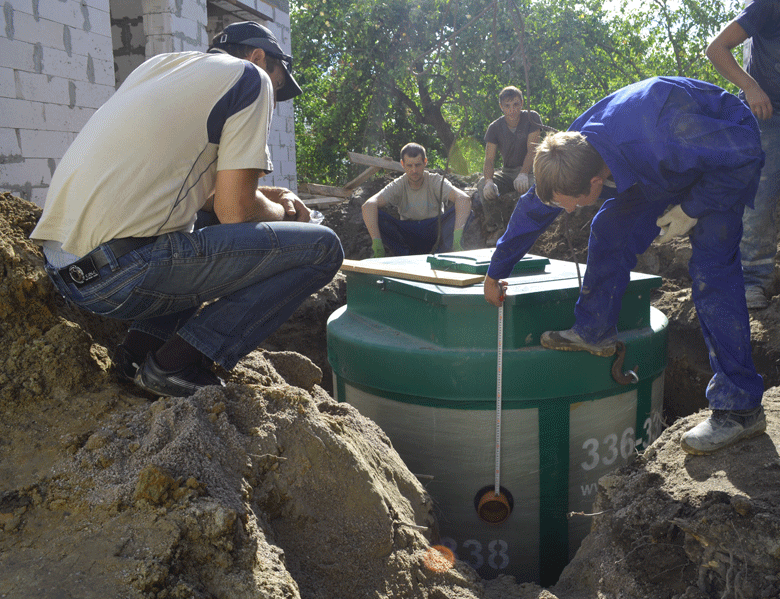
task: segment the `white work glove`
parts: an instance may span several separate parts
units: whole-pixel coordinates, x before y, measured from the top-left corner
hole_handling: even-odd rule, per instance
[[[488,200],[492,200],[498,198],[498,188],[492,179],[486,179],[485,184],[483,188],[483,197]]]
[[[530,188],[531,184],[531,179],[527,173],[519,173],[515,179],[513,183],[515,189],[518,193],[523,194]]]
[[[680,205],[676,205],[656,220],[656,225],[661,228],[661,232],[656,240],[660,243],[665,243],[676,237],[686,234],[692,228],[696,225],[698,219],[690,217],[685,213]]]

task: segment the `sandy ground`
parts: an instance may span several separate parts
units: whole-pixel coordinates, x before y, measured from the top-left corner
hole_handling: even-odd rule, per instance
[[[323,314],[342,301],[343,280],[337,281],[292,318],[288,345],[282,329],[266,349],[250,354],[230,376],[226,390],[208,389],[183,400],[150,397],[115,380],[110,358],[123,324],[95,319],[64,305],[52,292],[37,249],[25,239],[38,217],[37,208],[5,193],[0,204],[0,597],[17,598],[348,598],[625,599],[780,598],[780,399],[774,371],[767,374],[767,433],[712,456],[690,457],[679,450],[680,434],[707,414],[694,412],[709,377],[685,276],[685,245],[666,246],[643,257],[639,265],[666,278],[652,303],[667,313],[673,333],[666,387],[667,411],[686,413],[632,464],[601,479],[591,533],[554,588],[544,589],[506,577],[484,582],[461,560],[451,564],[434,550],[436,528],[431,499],[400,459],[382,430],[350,406],[334,402],[324,388],[322,357]],[[752,315],[756,362],[777,370],[778,296],[769,309]],[[353,201],[325,216],[344,239],[360,240],[359,231],[336,225],[355,219]],[[569,252],[563,232],[555,229],[532,252]],[[587,213],[571,221],[573,246],[582,252]]]

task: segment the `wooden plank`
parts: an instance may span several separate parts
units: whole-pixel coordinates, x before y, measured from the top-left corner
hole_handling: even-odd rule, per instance
[[[354,163],[369,166],[377,167],[383,169],[392,170],[400,172],[405,172],[401,164],[388,158],[375,157],[367,155],[352,152],[348,152],[349,159]]]
[[[314,197],[310,198],[301,198],[303,202],[306,206],[327,206],[339,204],[343,203],[345,200],[345,198],[335,197]]]
[[[310,183],[305,183],[298,186],[303,193],[308,193],[319,196],[332,196],[346,198],[350,196],[353,192],[343,188],[323,185]]]
[[[350,272],[356,272],[393,277],[397,278],[444,285],[462,287],[484,282],[484,275],[423,269],[390,265],[383,265],[374,261],[360,261],[345,259],[340,270]]]
[[[354,189],[366,181],[372,176],[381,170],[379,167],[370,167],[364,170],[360,175],[351,181],[344,185],[344,189]]]

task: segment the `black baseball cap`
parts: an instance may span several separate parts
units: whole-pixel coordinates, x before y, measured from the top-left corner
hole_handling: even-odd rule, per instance
[[[276,100],[280,102],[299,96],[303,92],[292,75],[292,57],[283,52],[276,38],[270,30],[256,22],[249,21],[231,24],[226,27],[212,39],[211,48],[219,48],[223,45],[230,44],[240,44],[262,49],[270,56],[279,60],[285,68],[286,82],[284,86],[276,92]]]

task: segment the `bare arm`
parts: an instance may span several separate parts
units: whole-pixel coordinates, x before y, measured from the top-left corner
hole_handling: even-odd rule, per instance
[[[291,220],[308,221],[309,211],[296,195],[288,190],[281,188],[268,187],[258,188],[258,180],[261,175],[259,170],[253,169],[218,170],[215,185],[215,192],[212,204],[213,211],[223,224],[235,223]]]
[[[748,34],[738,22],[732,21],[711,41],[706,51],[706,55],[720,74],[743,90],[750,109],[758,118],[767,119],[772,116],[773,110],[771,102],[768,96],[755,80],[739,64],[734,57],[731,50],[741,44],[748,38]]]
[[[527,150],[525,158],[521,168],[520,172],[530,174],[532,171],[536,148],[539,142],[540,136],[540,130],[530,132],[527,138]]]
[[[451,193],[449,199],[455,205],[455,218],[454,229],[456,230],[464,228],[471,211],[471,201],[470,196],[460,189],[455,188]]]
[[[257,194],[257,185],[260,175],[260,171],[255,169],[236,169],[217,171],[213,204],[213,210],[222,224],[267,221],[279,221],[284,219],[284,209],[280,204],[272,202],[261,194]]]
[[[362,209],[363,220],[372,239],[380,239],[381,235],[379,230],[378,219],[378,208],[386,205],[386,201],[382,197],[380,192],[371,197],[363,204]]]
[[[487,141],[485,149],[485,157],[483,167],[483,178],[492,180],[494,173],[494,165],[497,148],[498,145]]]

